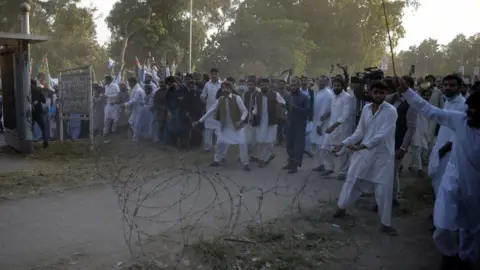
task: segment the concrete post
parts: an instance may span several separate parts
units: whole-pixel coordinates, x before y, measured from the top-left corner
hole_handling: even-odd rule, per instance
[[[21,15],[21,32],[25,34],[30,34],[30,30],[29,15],[31,8],[27,3],[23,3],[20,5]]]
[[[19,64],[16,69],[19,77],[18,82],[18,86],[16,89],[17,93],[14,95],[19,99],[16,103],[17,117],[17,128],[18,134],[21,139],[22,148],[24,153],[34,153],[32,126],[33,128],[32,119],[31,86],[30,79],[31,79],[29,70],[30,64],[30,48],[29,41],[25,40],[22,43],[21,47],[17,53],[17,60]],[[30,34],[30,29],[29,16],[31,8],[29,4],[25,3],[20,4],[21,18],[21,30],[22,34]]]

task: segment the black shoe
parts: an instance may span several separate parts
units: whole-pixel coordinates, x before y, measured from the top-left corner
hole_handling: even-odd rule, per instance
[[[211,166],[209,167],[219,167],[220,165],[220,163],[215,161],[209,165]]]
[[[399,201],[396,199],[395,198],[392,202],[392,207],[394,208],[398,208],[400,205]]]
[[[337,210],[333,216],[333,218],[342,218],[346,216],[346,210],[344,209],[337,209]]]
[[[282,169],[283,170],[289,170],[291,168],[291,164],[287,164],[283,166]]]
[[[381,230],[384,233],[390,236],[396,236],[398,235],[397,231],[393,227],[389,226],[382,225]]]
[[[43,142],[43,147],[44,149],[48,148],[49,144],[47,140],[46,142]]]
[[[289,174],[294,174],[298,172],[297,166],[291,166],[288,171]]]
[[[246,165],[244,165],[244,171],[251,171],[251,170],[248,164]]]

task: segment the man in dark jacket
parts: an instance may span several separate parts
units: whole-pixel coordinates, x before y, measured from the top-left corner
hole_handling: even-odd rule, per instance
[[[32,79],[31,83],[31,87],[32,109],[32,130],[36,122],[40,129],[41,130],[44,148],[48,148],[48,138],[45,126],[45,122],[44,111],[43,105],[46,104],[46,99],[42,92],[41,88],[38,87],[36,81]]]
[[[291,94],[286,97],[286,108],[288,112],[287,121],[287,132],[286,137],[287,141],[286,145],[288,157],[288,163],[282,168],[289,171],[287,173],[297,173],[297,168],[302,166],[303,158],[305,147],[306,128],[308,119],[311,114],[310,98],[309,95],[303,94],[299,88],[298,81],[293,81],[291,87]]]
[[[190,96],[187,88],[176,81],[171,75],[165,79],[167,87],[166,97],[165,98],[167,107],[170,117],[168,125],[173,145],[185,150],[189,150],[189,143],[191,123],[188,107]]]

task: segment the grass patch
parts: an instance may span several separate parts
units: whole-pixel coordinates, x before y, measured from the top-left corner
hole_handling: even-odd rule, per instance
[[[172,170],[176,168],[192,167],[203,163],[206,159],[201,151],[180,152],[175,149],[162,149],[157,145],[145,143],[141,144],[119,139],[106,143],[98,142],[94,152],[90,151],[90,147],[87,141],[66,141],[62,143],[57,141],[51,142],[49,148],[43,150],[38,144],[34,155],[27,156],[15,153],[8,149],[1,149],[0,154],[6,159],[15,159],[23,163],[21,169],[0,173],[0,196],[9,196],[41,193],[45,191],[54,191],[62,189],[112,182],[119,178],[129,177],[135,172],[135,177],[140,178],[154,175],[166,170]]]
[[[217,239],[210,241],[203,240],[195,245],[194,249],[203,262],[207,264],[213,269],[290,269],[328,269],[328,265],[335,261],[333,254],[350,244],[347,235],[340,229],[325,221],[327,219],[311,219],[307,217],[325,214],[315,211],[299,215],[284,217],[271,221],[266,227],[250,226],[236,239]]]
[[[431,204],[431,188],[427,179],[415,179],[409,178],[404,187],[404,196],[401,202],[402,210],[396,211],[394,225],[399,231],[400,235],[393,238],[380,232],[380,220],[377,213],[370,211],[374,201],[374,197],[362,198],[357,206],[349,209],[347,218],[338,220],[331,219],[336,207],[333,203],[320,206],[316,209],[291,216],[282,217],[271,221],[262,227],[258,225],[249,226],[233,239],[221,239],[217,238],[212,241],[203,240],[196,245],[195,251],[200,260],[214,270],[247,269],[269,269],[284,270],[327,269],[331,270],[358,269],[436,269],[430,267],[436,264],[436,252],[431,242],[431,234],[427,217]]]

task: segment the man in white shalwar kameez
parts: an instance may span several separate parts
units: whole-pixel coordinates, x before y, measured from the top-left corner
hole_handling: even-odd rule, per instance
[[[421,114],[452,130],[455,135],[455,139],[452,143],[451,155],[437,191],[434,210],[434,223],[435,227],[434,240],[438,250],[444,255],[442,269],[460,269],[464,270],[479,269],[480,259],[480,180],[480,93],[475,93],[469,96],[466,101],[467,108],[466,112],[439,109],[424,100],[411,90],[403,80],[397,79],[399,83],[398,91],[403,94],[404,98],[409,102],[410,106],[414,108]]]
[[[134,142],[137,142],[139,140],[140,132],[140,120],[142,108],[144,105],[146,96],[144,91],[138,83],[136,78],[132,77],[128,79],[129,86],[132,90],[131,99],[125,103],[121,105],[122,107],[129,108],[131,112],[129,119],[129,123],[133,132],[133,136],[132,137]]]
[[[106,136],[111,132],[115,133],[117,129],[120,109],[117,103],[117,99],[120,92],[119,86],[113,82],[112,76],[108,75],[105,78],[105,88],[106,104],[104,110],[104,126],[103,135]]]
[[[342,181],[345,180],[348,167],[349,156],[346,150],[335,154],[331,152],[333,146],[341,144],[351,133],[352,128],[351,127],[352,122],[349,117],[353,117],[351,108],[352,104],[352,97],[344,90],[345,86],[343,79],[339,78],[334,78],[332,81],[333,91],[334,95],[332,100],[328,127],[325,132],[327,134],[324,140],[322,148],[328,151],[324,159],[325,171],[324,176],[334,173],[334,169],[335,159],[338,159],[340,166],[338,169],[339,174],[337,179]]]
[[[254,106],[255,108],[256,95],[260,93],[256,86],[257,77],[253,75],[249,75],[247,79],[247,90],[243,96],[243,100],[244,104],[247,109],[248,113],[248,117],[245,121],[245,127],[244,125],[245,134],[249,152],[249,156],[252,161],[258,161],[257,152],[257,148],[256,135],[255,133],[256,129],[252,126],[259,123],[254,123],[255,121],[253,113]]]
[[[320,172],[324,172],[325,168],[324,157],[329,154],[322,148],[324,140],[328,126],[328,122],[331,111],[331,105],[333,98],[333,92],[328,88],[329,80],[326,76],[320,76],[318,83],[318,89],[314,96],[313,111],[313,130],[310,134],[310,139],[312,143],[316,145],[316,149],[317,153],[315,155],[316,166],[312,171]]]
[[[338,218],[345,216],[346,209],[354,203],[361,195],[363,191],[375,189],[375,197],[382,225],[381,230],[390,235],[396,235],[396,230],[391,227],[393,184],[394,160],[395,156],[395,125],[397,117],[397,112],[395,107],[384,101],[388,92],[388,86],[382,80],[371,84],[373,102],[364,106],[360,119],[354,134],[344,140],[341,144],[334,147],[333,152],[338,152],[345,148],[354,151],[348,171],[347,177],[340,194],[338,201],[338,210],[333,217]]]
[[[441,125],[436,140],[429,158],[428,173],[432,180],[433,187],[435,194],[436,194],[445,170],[447,164],[450,157],[450,151],[453,140],[455,136],[454,132],[446,126]],[[460,77],[453,75],[449,75],[443,78],[442,82],[444,89],[443,93],[446,98],[446,102],[444,104],[444,109],[463,112],[468,108],[465,104],[466,99],[461,94],[460,89],[462,82]]]
[[[273,153],[272,153],[276,139],[279,115],[277,115],[278,110],[278,106],[285,106],[285,101],[279,93],[270,90],[269,85],[269,80],[264,78],[260,82],[261,93],[257,94],[255,100],[255,106],[253,113],[259,124],[254,127],[255,130],[256,142],[258,146],[259,157],[259,166],[263,167],[269,163],[274,157]]]
[[[217,100],[216,98],[218,90],[221,88],[221,83],[218,76],[219,72],[217,68],[212,68],[210,71],[210,81],[207,82],[204,87],[201,95],[201,99],[205,101],[206,105],[207,112],[213,105]],[[213,114],[209,118],[205,119],[204,124],[204,150],[207,152],[211,151],[213,147],[213,135],[219,126],[219,122],[213,118]]]
[[[431,126],[427,118],[421,115],[417,114],[416,130],[413,137],[410,147],[411,156],[411,160],[409,168],[409,171],[416,172],[419,176],[423,176],[423,170],[422,153],[428,149],[429,127]],[[428,101],[430,99],[432,91],[429,89],[420,90],[421,97]]]
[[[444,96],[441,90],[436,87],[436,77],[430,74],[426,76],[425,77],[425,82],[432,91],[432,94],[430,99],[429,102],[436,107],[441,108],[443,108],[444,104]],[[428,150],[423,153],[423,160],[427,165],[429,162],[429,157],[431,153],[433,146],[435,142],[435,131],[437,127],[437,123],[429,122],[430,126],[428,130],[429,130],[430,133],[428,138],[429,146]]]
[[[244,129],[244,120],[247,118],[248,112],[240,96],[232,93],[233,89],[233,85],[229,82],[226,81],[221,84],[222,90],[222,96],[213,104],[202,118],[197,122],[192,123],[193,127],[205,121],[216,114],[216,117],[220,124],[218,130],[218,137],[215,149],[214,162],[210,165],[215,167],[220,165],[226,159],[228,151],[230,145],[239,145],[240,159],[244,167],[244,171],[250,171],[248,153]]]

